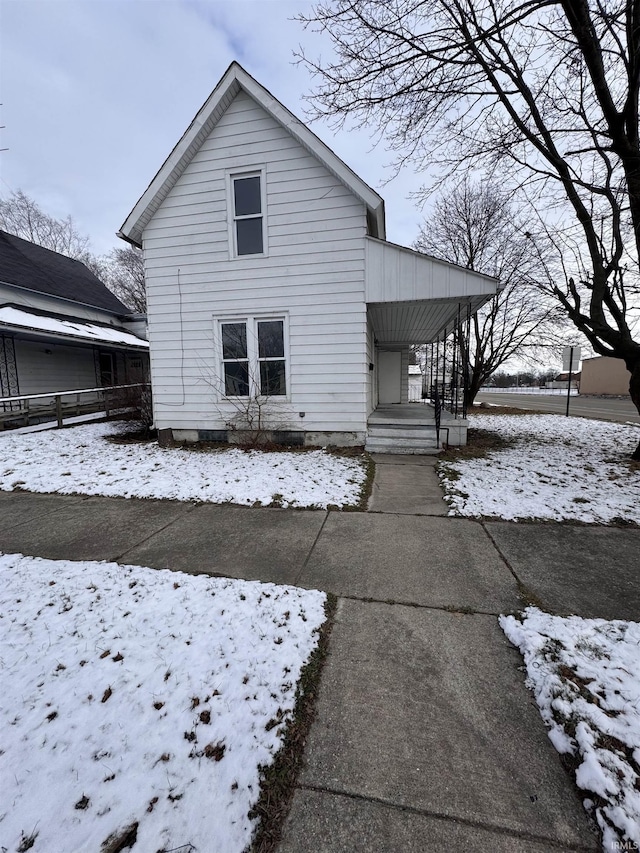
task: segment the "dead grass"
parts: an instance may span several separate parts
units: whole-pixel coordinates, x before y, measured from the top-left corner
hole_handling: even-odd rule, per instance
[[[439,460],[444,461],[454,461],[487,456],[489,452],[496,450],[502,450],[510,447],[515,444],[515,439],[505,439],[497,433],[479,428],[468,428],[467,443],[464,447],[452,447],[442,452],[439,456]]]
[[[318,644],[302,671],[296,692],[296,701],[292,718],[287,727],[281,748],[270,766],[261,768],[261,789],[258,801],[249,814],[249,818],[259,818],[259,824],[253,840],[246,853],[273,853],[280,842],[283,824],[288,814],[297,778],[302,766],[304,748],[315,713],[315,708],[321,673],[327,657],[329,640],[337,603],[336,597],[328,593],[325,608],[326,619],[319,631]]]
[[[512,407],[489,404],[483,402],[477,405],[474,405],[469,411],[469,415],[528,415],[532,414],[532,410],[523,409]]]
[[[157,442],[157,430],[144,427],[139,430],[106,436],[103,438],[111,443],[120,445],[135,444],[147,444]]]

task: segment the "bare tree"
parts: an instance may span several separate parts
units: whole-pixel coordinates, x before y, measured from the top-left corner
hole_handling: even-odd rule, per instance
[[[423,168],[436,164],[450,171],[470,164],[494,174],[512,188],[525,193],[559,249],[571,239],[577,251],[564,260],[565,277],[551,283],[550,290],[597,353],[623,359],[630,373],[630,395],[640,413],[640,341],[633,337],[634,303],[640,291],[640,142],[639,119],[640,63],[640,3],[620,0],[392,0],[337,0],[318,4],[311,14],[299,16],[304,23],[324,30],[331,36],[337,56],[335,62],[323,63],[300,58],[318,74],[319,85],[313,96],[317,114],[344,120],[348,115],[379,130],[398,156],[398,165],[409,160]],[[640,458],[640,444],[632,457]]]
[[[523,222],[519,218],[505,193],[490,183],[474,183],[467,177],[436,201],[432,215],[424,222],[414,248],[447,261],[499,278],[503,288],[489,303],[471,318],[469,336],[459,335],[463,363],[469,365],[465,393],[465,407],[472,405],[481,387],[498,368],[516,354],[523,356],[550,343],[553,330],[559,319],[557,305],[540,293],[539,278],[544,275],[536,249]]]
[[[44,212],[35,201],[26,195],[22,190],[14,191],[8,198],[0,198],[0,228],[7,232],[61,254],[80,260],[89,253],[89,238],[79,233],[70,215],[63,219],[57,219]]]
[[[101,277],[112,292],[131,310],[138,313],[146,313],[146,293],[143,255],[141,250],[133,246],[129,246],[125,248],[114,248],[109,255],[101,259],[103,266],[103,272]]]

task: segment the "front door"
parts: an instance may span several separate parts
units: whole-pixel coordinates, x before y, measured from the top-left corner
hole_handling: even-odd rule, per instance
[[[378,351],[378,401],[380,405],[389,404],[401,403],[401,373],[402,355],[400,351]]]

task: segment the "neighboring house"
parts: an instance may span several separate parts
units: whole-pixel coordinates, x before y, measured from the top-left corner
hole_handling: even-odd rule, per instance
[[[473,312],[496,293],[498,281],[385,241],[384,201],[302,123],[237,64],[232,64],[123,224],[118,236],[143,249],[148,303],[148,322],[155,423],[163,438],[191,441],[226,438],[230,427],[247,425],[253,408],[268,402],[268,417],[275,431],[306,444],[362,444],[370,433],[369,418],[377,407],[408,402],[408,346],[433,341],[470,308]]]
[[[84,264],[0,230],[0,398],[57,391],[92,388],[140,381],[147,371],[148,355],[145,317],[131,313]],[[16,408],[18,404],[0,403],[0,412]]]
[[[582,373],[580,385],[580,395],[605,395],[620,396],[629,394],[630,374],[623,360],[609,357],[596,357],[582,360]]]
[[[553,380],[547,383],[546,387],[553,389],[567,389],[569,381],[571,379],[571,386],[574,390],[580,388],[581,384],[581,372],[572,372],[570,376],[568,372],[563,372],[556,375]]]
[[[409,402],[413,402],[422,401],[423,397],[423,378],[422,371],[419,365],[415,364],[410,364],[408,367],[408,398]]]

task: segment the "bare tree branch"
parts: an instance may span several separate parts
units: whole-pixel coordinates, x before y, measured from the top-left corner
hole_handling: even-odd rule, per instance
[[[558,270],[566,269],[564,285],[555,279],[547,289],[596,350],[624,360],[631,375],[629,392],[640,413],[640,341],[632,333],[640,288],[640,0],[352,0],[326,0],[298,18],[306,25],[326,31],[333,43],[337,59],[326,64],[301,54],[298,58],[314,72],[319,85],[310,97],[315,114],[343,122],[348,118],[378,131],[396,157],[396,168],[408,163],[420,170],[439,170],[435,181],[442,182],[472,167],[489,175],[499,174],[504,187],[523,194],[533,202],[530,215],[540,231],[555,235],[548,245],[572,245],[569,258],[558,258]],[[640,444],[633,456],[640,459]]]

